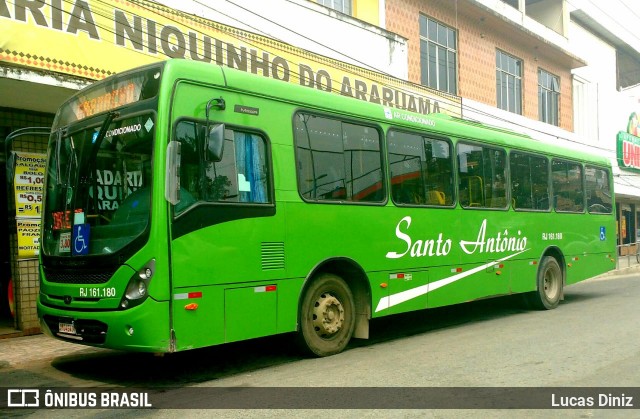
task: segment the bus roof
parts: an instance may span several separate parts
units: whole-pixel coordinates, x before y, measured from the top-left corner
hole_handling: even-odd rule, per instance
[[[298,106],[323,112],[338,113],[350,117],[364,119],[386,126],[390,125],[420,130],[460,139],[471,139],[511,148],[582,160],[605,166],[610,166],[610,160],[603,156],[543,142],[516,132],[450,116],[442,113],[423,114],[365,101],[342,95],[338,92],[332,93],[305,86],[301,86],[290,82],[285,82],[239,70],[205,63],[179,59],[170,59],[165,64],[165,76],[211,82],[238,91],[275,100],[291,103]]]

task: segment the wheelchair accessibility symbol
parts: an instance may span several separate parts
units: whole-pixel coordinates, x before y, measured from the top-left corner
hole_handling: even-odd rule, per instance
[[[72,255],[87,255],[89,250],[90,225],[88,223],[84,224],[80,224],[74,225],[73,230],[73,235],[72,239],[73,243],[72,248]]]
[[[601,226],[600,229],[600,241],[605,241],[606,239],[606,228],[603,226]]]

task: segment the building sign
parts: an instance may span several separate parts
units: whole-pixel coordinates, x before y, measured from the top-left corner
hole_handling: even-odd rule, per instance
[[[226,66],[315,89],[324,90],[389,107],[425,114],[438,112],[461,117],[461,98],[309,52],[282,42],[181,12],[147,0],[78,0],[14,1],[0,0],[0,61],[30,67],[94,79],[99,79],[141,65],[163,60],[168,57],[190,59]]]
[[[46,165],[46,155],[42,154],[17,152],[16,151],[15,156],[14,188],[15,192],[16,214],[17,218],[33,218],[40,219],[41,213],[44,177]]]
[[[18,259],[27,259],[36,258],[39,254],[39,247],[40,227],[41,223],[39,219],[17,219],[17,231],[18,253]]]
[[[13,182],[15,197],[18,250],[18,259],[26,259],[38,257],[39,252],[39,242],[44,178],[46,163],[46,155],[36,153],[14,152],[14,160],[15,164]]]
[[[634,112],[630,115],[627,130],[628,132],[620,131],[617,136],[617,157],[619,167],[625,169],[633,171],[640,172],[640,130],[638,114]]]

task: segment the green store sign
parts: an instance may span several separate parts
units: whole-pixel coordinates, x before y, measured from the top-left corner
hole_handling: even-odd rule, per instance
[[[617,157],[619,167],[625,169],[637,172],[640,172],[640,134],[639,117],[635,112],[630,115],[627,130],[628,132],[620,131],[617,136]]]

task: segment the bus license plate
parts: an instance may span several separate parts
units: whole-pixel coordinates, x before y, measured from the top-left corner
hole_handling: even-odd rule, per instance
[[[59,333],[74,334],[75,336],[76,332],[75,325],[71,323],[59,323]]]

